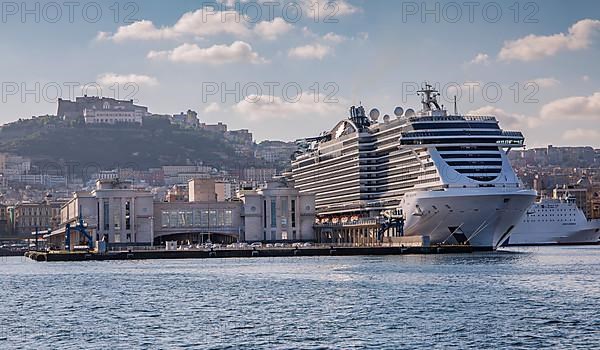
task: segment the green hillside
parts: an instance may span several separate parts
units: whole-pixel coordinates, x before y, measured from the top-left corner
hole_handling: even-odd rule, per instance
[[[38,117],[33,119],[23,120],[2,126],[0,130],[0,152],[7,152],[29,157],[37,164],[56,162],[60,164],[74,163],[82,165],[98,165],[103,168],[124,167],[143,169],[165,165],[175,165],[194,164],[199,162],[220,168],[230,169],[241,166],[262,165],[262,161],[237,155],[232,145],[219,134],[201,130],[191,130],[172,125],[166,119],[151,117],[145,118],[142,126],[129,124],[93,126],[78,122],[66,122],[55,117]]]

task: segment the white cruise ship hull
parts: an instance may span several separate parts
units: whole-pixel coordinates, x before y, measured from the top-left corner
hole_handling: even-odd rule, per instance
[[[432,244],[468,244],[478,249],[487,250],[494,250],[509,237],[513,229],[519,222],[527,208],[533,203],[536,195],[535,191],[529,190],[486,188],[451,188],[443,191],[422,191],[407,193],[403,201],[403,209],[407,219],[405,223],[405,235],[410,236],[416,235],[429,236]]]
[[[600,239],[600,221],[590,221],[588,227],[583,228],[579,226],[559,225],[557,224],[555,228],[550,228],[546,226],[539,226],[537,228],[532,225],[522,227],[518,226],[515,231],[510,237],[507,245],[543,245],[566,244],[596,244]]]

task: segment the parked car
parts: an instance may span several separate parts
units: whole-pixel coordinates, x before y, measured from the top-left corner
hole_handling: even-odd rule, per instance
[[[307,242],[303,244],[303,247],[310,247],[313,245],[311,244],[313,243]]]
[[[275,243],[274,246],[276,248],[282,248],[286,246],[282,243]]]
[[[262,247],[262,243],[260,242],[254,242],[250,244],[250,247],[253,248],[260,248]]]

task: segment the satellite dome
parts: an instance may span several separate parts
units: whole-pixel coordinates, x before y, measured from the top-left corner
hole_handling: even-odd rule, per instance
[[[383,120],[386,124],[387,123],[390,121],[390,116],[386,114],[385,116],[384,114]]]
[[[399,106],[394,109],[394,113],[396,117],[399,117],[403,115],[404,111],[402,107]]]
[[[415,112],[414,110],[409,108],[409,109],[406,110],[405,115],[407,117],[411,117],[415,116]]]
[[[380,115],[380,113],[378,109],[374,108],[369,112],[370,119],[374,121],[377,121]]]

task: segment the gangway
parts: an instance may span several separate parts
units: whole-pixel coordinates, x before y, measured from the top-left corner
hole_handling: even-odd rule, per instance
[[[80,215],[77,223],[75,227],[71,227],[69,223],[66,224],[65,231],[65,250],[70,251],[71,249],[71,230],[75,230],[87,238],[88,244],[89,249],[91,250],[94,248],[94,244],[92,236],[86,230],[82,216]]]
[[[396,234],[400,236],[404,236],[404,222],[405,222],[403,213],[401,209],[395,209],[397,210],[387,211],[383,212],[383,216],[385,220],[382,222],[379,228],[377,238],[378,236],[378,241],[382,241],[384,233],[391,229],[395,229]]]

